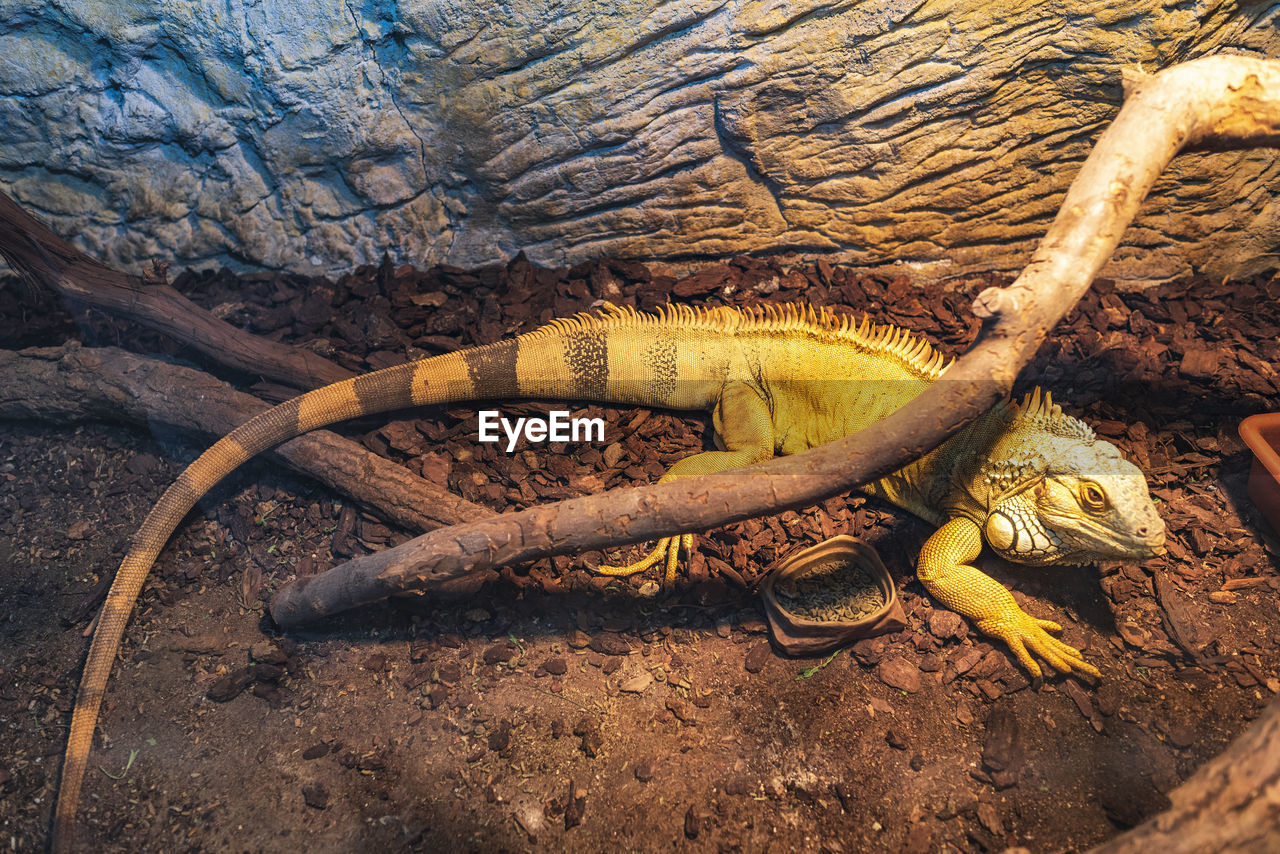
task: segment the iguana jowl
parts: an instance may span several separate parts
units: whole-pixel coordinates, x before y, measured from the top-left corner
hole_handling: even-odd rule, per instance
[[[601,315],[562,319],[513,339],[393,367],[306,393],[257,416],[216,443],[181,474],[148,515],[118,572],[96,625],[75,706],[55,818],[55,848],[68,847],[98,710],[128,616],[152,564],[181,519],[208,490],[250,457],[292,437],[355,416],[427,404],[499,398],[575,399],[711,412],[720,450],[696,454],[673,465],[663,479],[716,472],[803,450],[854,433],[902,406],[943,375],[945,360],[928,343],[892,326],[878,326],[799,306],[747,309],[670,307],[651,315],[606,305]],[[1048,633],[1060,627],[1022,612],[1007,589],[972,566],[984,542],[1006,558],[1028,564],[1086,563],[1101,559],[1141,560],[1162,552],[1164,530],[1139,469],[1037,391],[1021,403],[998,406],[920,460],[867,487],[872,492],[940,526],[921,551],[917,575],[933,597],[1007,643],[1029,672],[1040,674],[1033,652],[1057,670],[1098,673],[1077,651]],[[633,571],[665,558],[671,572],[682,538],[664,539],[651,557],[619,572]]]

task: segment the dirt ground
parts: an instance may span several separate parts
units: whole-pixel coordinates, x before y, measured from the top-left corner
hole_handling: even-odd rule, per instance
[[[1171,790],[1245,727],[1280,688],[1277,546],[1244,493],[1250,458],[1235,433],[1241,417],[1276,407],[1280,281],[1264,276],[1241,282],[1182,281],[1140,294],[1119,294],[1102,282],[1045,346],[1025,383],[1041,383],[1144,468],[1169,529],[1169,555],[1142,566],[1034,569],[983,560],[1033,615],[1055,618],[1105,677],[1098,685],[1056,677],[1034,687],[1007,652],[931,602],[911,572],[929,525],[860,495],[707,533],[674,590],[655,594],[652,575],[623,581],[599,577],[568,557],[503,571],[501,579],[465,601],[393,600],[285,635],[266,617],[265,602],[283,582],[409,538],[351,504],[264,461],[253,461],[204,499],[163,552],[130,627],[107,696],[79,818],[85,851],[254,852],[617,850],[900,852],[1084,850],[1161,811]],[[990,277],[919,288],[902,276],[744,257],[677,278],[632,262],[598,262],[567,270],[537,270],[522,259],[486,270],[365,268],[337,283],[286,276],[189,275],[176,286],[233,323],[280,340],[309,344],[356,370],[495,340],[608,299],[649,309],[669,299],[697,304],[809,301],[902,324],[956,355],[978,330],[966,307]],[[207,439],[121,425],[0,422],[0,728],[0,843],[23,852],[43,848],[85,643],[82,633],[143,515]],[[504,450],[476,442],[476,407],[418,411],[352,422],[337,429],[476,502],[502,510],[655,479],[674,461],[709,445],[707,417],[577,405],[574,412],[606,418],[606,442]],[[777,559],[840,532],[876,546],[899,583],[910,626],[829,657],[790,660],[773,653],[753,587]],[[115,345],[193,362],[274,400],[288,391],[229,373],[149,333],[94,314],[70,314],[10,278],[0,280],[0,346]],[[547,411],[544,404],[509,404],[505,413]]]

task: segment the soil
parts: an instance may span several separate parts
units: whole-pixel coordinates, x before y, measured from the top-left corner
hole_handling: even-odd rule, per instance
[[[1249,456],[1235,433],[1241,417],[1276,407],[1280,281],[1264,276],[1238,282],[1180,281],[1140,293],[1120,293],[1102,281],[1045,345],[1023,384],[1041,383],[1144,469],[1169,530],[1168,555],[1141,566],[1033,569],[982,559],[1033,615],[1055,619],[1105,676],[1099,684],[1053,677],[1033,686],[1008,652],[929,600],[911,570],[929,525],[861,495],[707,532],[673,590],[658,592],[654,573],[623,581],[591,574],[600,553],[504,569],[499,580],[464,600],[400,598],[284,635],[270,621],[264,603],[283,582],[409,538],[340,497],[255,460],[202,500],[161,555],[129,629],[108,693],[78,822],[86,851],[420,851],[619,850],[898,852],[1086,849],[1161,811],[1170,791],[1244,728],[1280,688],[1277,545],[1245,495]],[[233,323],[279,340],[304,343],[359,371],[497,339],[607,300],[650,309],[670,299],[697,304],[808,301],[910,327],[957,355],[978,331],[967,305],[995,277],[974,277],[920,288],[904,276],[774,259],[738,258],[680,277],[627,260],[545,271],[521,259],[484,270],[363,268],[339,282],[226,272],[183,275],[175,286]],[[90,617],[142,516],[204,443],[182,436],[99,423],[79,425],[0,423],[0,592],[7,604],[0,645],[0,825],[12,851],[43,847]],[[606,442],[503,448],[478,442],[475,406],[367,418],[337,428],[426,477],[498,511],[656,479],[672,462],[711,445],[708,417],[575,405],[575,414],[605,418]],[[898,581],[909,627],[820,659],[790,659],[774,654],[753,588],[776,560],[840,532],[876,547]],[[11,278],[0,280],[0,346],[117,345],[194,362],[275,400],[293,391],[227,373],[155,335],[94,313],[69,313]],[[552,404],[503,404],[507,416],[548,411]]]

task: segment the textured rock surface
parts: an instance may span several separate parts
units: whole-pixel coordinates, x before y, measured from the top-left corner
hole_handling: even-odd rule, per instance
[[[855,260],[929,262],[939,274],[975,267],[1016,268],[1044,230],[1076,167],[1118,106],[1120,68],[1134,62],[1151,71],[1183,59],[1226,50],[1280,56],[1279,4],[1216,2],[922,2],[918,0],[619,0],[371,2],[356,0],[65,1],[48,5],[0,0],[0,187],[111,264],[136,269],[154,255],[185,265],[214,263],[339,272],[390,253],[395,260],[473,265],[499,260],[522,248],[536,261],[561,264],[608,252],[639,257],[689,258],[759,250],[837,251]],[[1199,267],[1219,274],[1275,262],[1280,232],[1276,157],[1268,152],[1185,157],[1164,180],[1108,272],[1157,278]]]

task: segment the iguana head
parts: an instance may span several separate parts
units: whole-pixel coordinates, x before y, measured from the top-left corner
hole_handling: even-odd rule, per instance
[[[1018,405],[1008,405],[1002,414],[1007,425],[980,473],[988,500],[983,530],[988,544],[1000,555],[1022,564],[1083,564],[1103,560],[1141,561],[1163,553],[1164,526],[1149,495],[1145,477],[1114,445],[1097,438],[1086,424],[1067,415],[1037,388]]]

